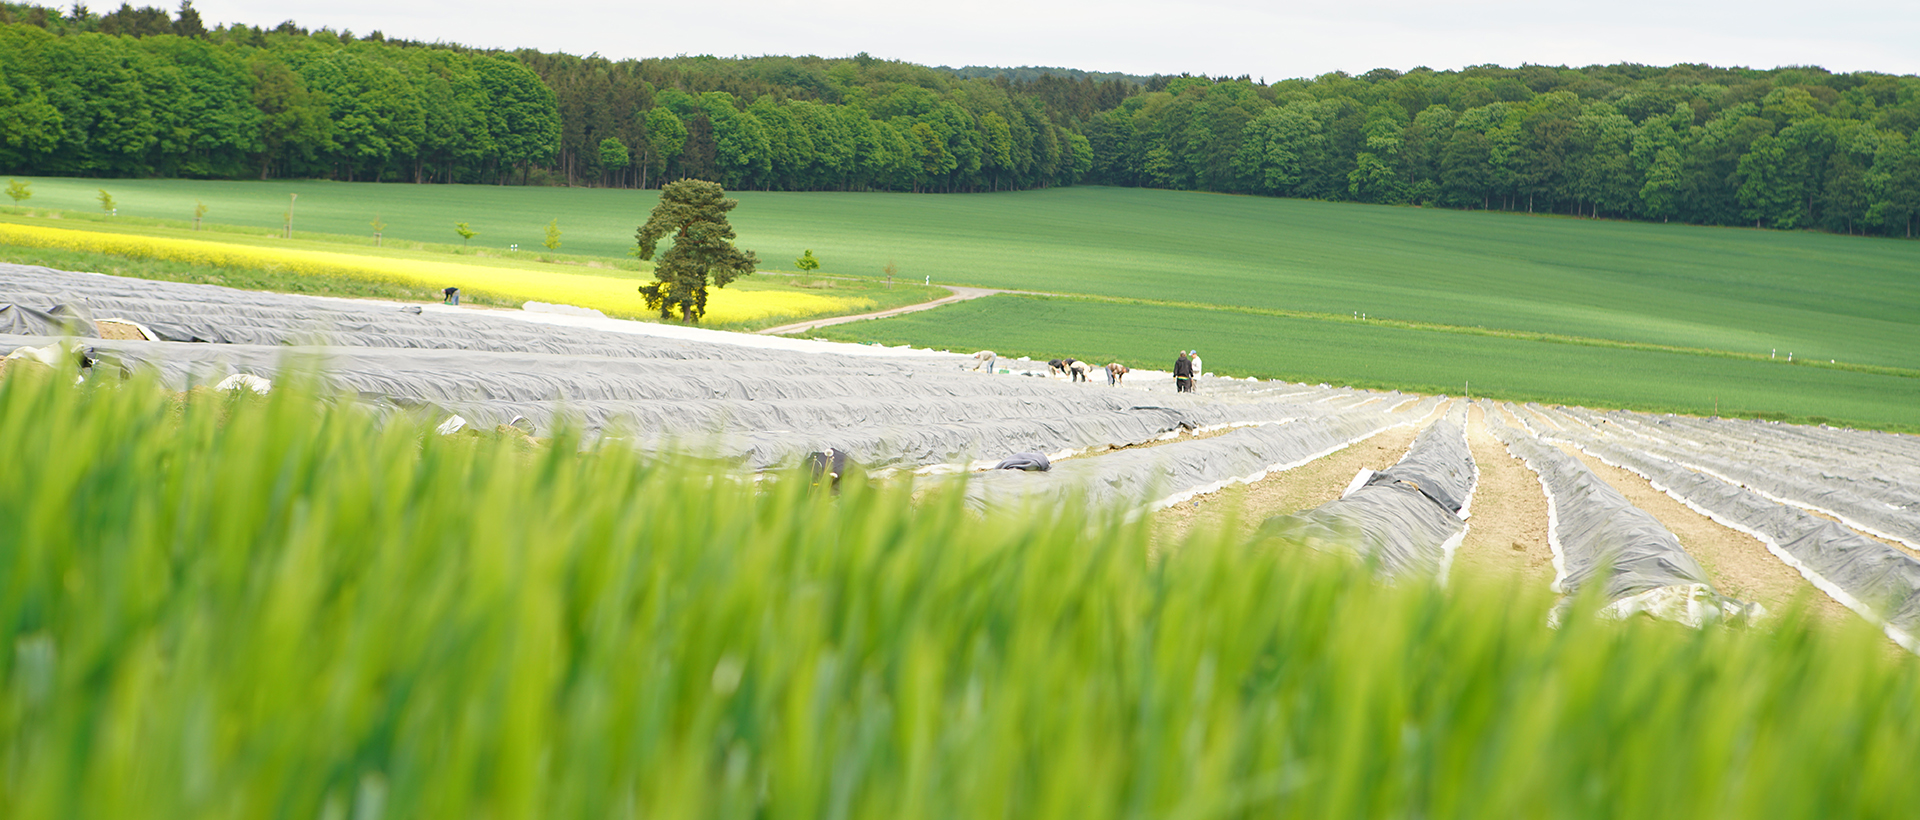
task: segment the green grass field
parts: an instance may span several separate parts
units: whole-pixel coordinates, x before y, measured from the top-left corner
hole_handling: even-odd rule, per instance
[[[1627,349],[1538,341],[1462,332],[1391,326],[1384,322],[1342,321],[1066,298],[999,295],[926,312],[820,328],[806,335],[852,342],[913,343],[960,351],[991,348],[1004,356],[1027,356],[1040,360],[1069,356],[1099,363],[1117,360],[1135,367],[1170,370],[1178,350],[1199,349],[1208,370],[1220,374],[1460,395],[1614,408],[1782,418],[1807,422],[1845,421],[1856,425],[1920,432],[1920,377],[1838,369],[1832,366],[1649,349]]]
[[[699,466],[494,435],[437,436],[399,417],[384,425],[282,378],[270,396],[169,395],[144,382],[85,388],[12,370],[0,383],[0,464],[34,466],[0,473],[0,817],[978,818],[1803,818],[1907,816],[1920,794],[1904,760],[1920,741],[1920,665],[1856,619],[1816,628],[1790,611],[1757,628],[1691,630],[1645,620],[1602,622],[1583,604],[1551,630],[1545,589],[1375,581],[1366,569],[1285,544],[1236,544],[1225,527],[1152,552],[1151,525],[1076,506],[984,519],[967,513],[955,488],[853,484],[839,497],[809,492],[805,480],[719,481]]]
[[[906,278],[983,286],[1381,317],[1746,352],[1768,352],[1896,367],[1920,366],[1920,243],[1803,233],[1642,224],[1131,189],[1072,188],[1003,194],[945,195],[734,192],[743,204],[734,214],[741,241],[775,269],[811,247],[829,272],[873,275],[892,259]],[[291,193],[299,193],[295,229],[370,237],[369,221],[378,212],[394,239],[453,243],[453,222],[472,222],[486,248],[536,248],[548,219],[559,218],[565,251],[618,257],[633,245],[632,233],[656,201],[656,192],[596,189],[35,178],[33,206],[97,211],[96,189],[113,191],[123,214],[187,219],[196,198],[207,203],[211,221],[277,229]]]
[[[986,195],[940,195],[735,192],[740,245],[756,250],[771,269],[812,248],[829,273],[875,276],[891,261],[902,279],[1165,302],[1121,311],[1093,302],[1053,309],[1044,328],[1019,328],[1027,313],[990,317],[954,308],[829,333],[835,338],[997,349],[1163,364],[1171,348],[1232,352],[1214,361],[1222,372],[1428,389],[1473,379],[1518,397],[1711,413],[1714,396],[1754,413],[1911,428],[1920,425],[1910,385],[1889,374],[1920,375],[1920,243],[1791,232],[1658,225],[1130,189],[1072,188]],[[559,218],[566,252],[619,258],[657,194],[625,190],[39,178],[29,206],[97,210],[96,189],[113,191],[125,215],[186,219],[199,199],[209,205],[208,220],[272,229],[280,226],[289,193],[297,193],[296,230],[369,237],[372,214],[382,215],[389,240],[451,243],[453,222],[467,221],[481,232],[476,248],[536,247],[548,219]],[[1566,344],[1464,341],[1317,352],[1313,344],[1352,345],[1342,318],[1357,315],[1439,327],[1550,334]],[[1838,363],[1871,369],[1882,378],[1730,367],[1720,354]],[[1180,332],[1120,339],[1096,357],[1082,345],[1115,326]],[[1281,311],[1324,323],[1310,330],[1244,312],[1194,313],[1209,306]],[[1644,356],[1611,343],[1682,348],[1707,354],[1700,363]]]

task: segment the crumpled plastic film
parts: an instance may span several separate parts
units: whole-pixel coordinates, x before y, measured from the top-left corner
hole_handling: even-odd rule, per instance
[[[1746,487],[1769,498],[1829,515],[1865,532],[1920,549],[1920,464],[1902,454],[1912,436],[1777,425],[1739,420],[1701,419],[1622,412],[1597,412],[1569,407],[1563,412],[1599,431],[1612,431],[1620,441],[1665,459]],[[1814,430],[1827,435],[1809,437]]]
[[[1890,637],[1912,651],[1920,652],[1920,558],[1873,540],[1838,523],[1770,499],[1754,491],[1686,467],[1653,454],[1618,435],[1603,434],[1562,413],[1563,429],[1541,433],[1549,438],[1568,441],[1606,462],[1639,474],[1661,490],[1720,523],[1755,536],[1773,553],[1834,599],[1884,627]]]
[[[1464,433],[1465,405],[1460,405],[1421,432],[1402,459],[1391,468],[1370,475],[1362,485],[1340,498],[1304,512],[1272,517],[1263,523],[1258,537],[1295,541],[1324,550],[1351,550],[1390,577],[1421,576],[1444,580],[1450,568],[1452,554],[1467,530],[1461,515],[1478,479]]]
[[[1030,504],[1042,507],[1078,500],[1091,506],[1116,505],[1132,509],[1156,509],[1234,484],[1256,481],[1272,472],[1293,468],[1392,428],[1416,422],[1425,414],[1417,410],[1395,413],[1380,409],[1359,408],[1277,424],[1247,427],[1214,437],[1054,462],[1046,473],[990,472],[971,477],[967,490],[969,504],[978,509],[1008,509]]]
[[[568,424],[590,442],[612,435],[640,450],[687,446],[756,470],[794,464],[808,454],[833,446],[872,469],[966,469],[1023,451],[1056,457],[1148,442],[1196,431],[1360,412],[1381,413],[1411,398],[1351,389],[1224,380],[1205,396],[1177,395],[1167,388],[1105,386],[963,371],[973,360],[965,355],[838,345],[632,323],[601,326],[550,324],[564,317],[291,295],[0,265],[0,302],[26,305],[89,304],[93,310],[147,326],[167,341],[102,341],[90,343],[129,364],[152,368],[173,389],[217,383],[239,372],[277,380],[289,361],[318,366],[329,387],[384,415],[459,416],[484,429],[521,419],[539,436]],[[45,345],[44,337],[29,334],[14,345]]]
[[[1696,627],[1721,618],[1755,618],[1764,612],[1758,606],[1720,596],[1699,564],[1657,518],[1634,505],[1578,459],[1524,431],[1505,423],[1497,407],[1487,405],[1488,431],[1535,472],[1549,501],[1550,517],[1549,534],[1557,568],[1553,590],[1571,597],[1593,582],[1601,585],[1600,593],[1609,604],[1602,614],[1619,617],[1641,612]]]

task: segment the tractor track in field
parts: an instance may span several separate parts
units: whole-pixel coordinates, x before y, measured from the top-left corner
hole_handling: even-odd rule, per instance
[[[766,335],[784,335],[802,332],[828,326],[863,320],[883,318],[931,309],[944,305],[1000,294],[1055,295],[1033,291],[957,286],[942,286],[949,290],[951,295],[930,301],[868,313],[815,319],[764,329],[756,332]]]

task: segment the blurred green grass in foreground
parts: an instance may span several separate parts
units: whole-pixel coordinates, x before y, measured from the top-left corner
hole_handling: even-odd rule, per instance
[[[1864,623],[1816,630],[1790,614],[1761,629],[1700,631],[1579,616],[1549,630],[1545,591],[1481,585],[1378,584],[1363,568],[1285,548],[1254,550],[1208,535],[1150,554],[1150,524],[1074,508],[981,521],[949,489],[851,485],[838,498],[808,491],[805,480],[729,481],[671,462],[492,435],[437,437],[418,424],[376,422],[287,381],[268,398],[174,395],[142,383],[76,389],[17,371],[0,381],[0,813],[0,817],[174,817],[875,817],[1894,817],[1920,804],[1908,757],[1920,744],[1920,676]]]

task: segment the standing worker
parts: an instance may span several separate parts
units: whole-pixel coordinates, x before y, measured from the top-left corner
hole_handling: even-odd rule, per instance
[[[1203,367],[1201,358],[1197,352],[1197,350],[1189,351],[1191,361],[1192,375],[1195,381],[1189,384],[1188,392],[1194,392],[1193,388],[1197,383],[1197,379],[1205,374]]]
[[[1185,351],[1181,351],[1176,359],[1173,370],[1177,392],[1191,392],[1193,371],[1192,364]]]

